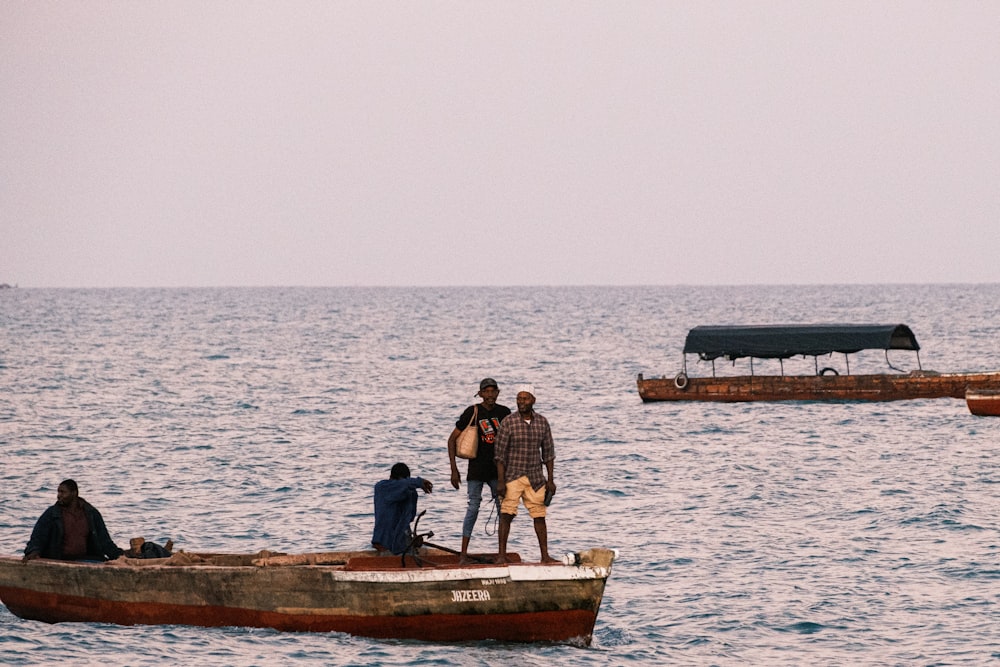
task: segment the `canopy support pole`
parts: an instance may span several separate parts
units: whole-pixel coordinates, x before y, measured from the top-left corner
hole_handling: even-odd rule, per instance
[[[886,362],[889,368],[898,372],[903,372],[903,370],[895,367],[889,360],[888,353],[888,348],[885,351],[885,356]],[[919,353],[918,355],[918,368],[919,366]]]

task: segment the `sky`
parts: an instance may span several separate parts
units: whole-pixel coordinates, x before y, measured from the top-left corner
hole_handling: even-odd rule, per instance
[[[0,282],[30,287],[705,285],[1000,282],[1000,10],[996,2],[825,0],[462,2],[0,0]]]

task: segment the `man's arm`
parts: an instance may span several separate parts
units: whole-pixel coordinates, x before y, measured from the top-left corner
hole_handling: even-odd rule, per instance
[[[419,477],[412,477],[410,478],[383,480],[377,483],[375,487],[375,496],[376,514],[382,506],[383,507],[404,502],[409,498],[412,491],[422,488],[426,481]]]
[[[28,542],[24,550],[24,555],[23,560],[33,560],[41,557],[42,550],[48,541],[49,534],[52,528],[53,521],[51,509],[45,511],[35,524]]]
[[[125,552],[116,545],[110,535],[102,516],[99,511],[91,506],[92,515],[91,517],[98,542],[98,546],[101,551],[103,556],[109,560],[113,560],[118,558]]]
[[[501,423],[496,437],[495,444],[494,461],[496,465],[498,474],[497,489],[497,496],[502,499],[505,495],[506,479],[506,457],[509,440],[509,429],[505,427],[506,418]]]
[[[461,476],[457,464],[456,457],[457,443],[457,439],[461,432],[457,427],[452,432],[448,440],[448,453],[451,471],[451,485],[456,489],[460,488]]]
[[[544,431],[541,450],[547,473],[546,489],[554,495],[556,490],[556,486],[554,480],[554,471],[555,449],[550,427],[547,418],[544,423]]]

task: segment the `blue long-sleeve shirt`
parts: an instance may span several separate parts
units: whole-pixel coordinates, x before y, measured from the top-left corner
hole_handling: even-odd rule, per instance
[[[416,490],[423,486],[424,479],[417,477],[411,478],[382,480],[374,486],[374,503],[375,519],[372,540],[373,545],[378,544],[396,554],[402,554],[410,543],[409,526],[416,515],[418,494]]]

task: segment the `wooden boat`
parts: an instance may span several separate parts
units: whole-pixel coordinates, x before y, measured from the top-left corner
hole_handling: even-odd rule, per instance
[[[643,401],[706,401],[729,402],[765,401],[886,401],[927,398],[964,398],[967,390],[1000,389],[1000,371],[964,373],[939,373],[919,368],[919,345],[910,328],[903,324],[876,325],[856,324],[814,324],[808,325],[701,326],[690,329],[685,343],[682,370],[673,377],[646,378],[640,373],[637,380],[639,394]],[[884,349],[890,372],[881,374],[851,374],[849,355],[867,349]],[[750,375],[716,376],[715,360],[719,358],[730,360],[750,358]],[[814,358],[815,375],[785,375],[783,361],[798,355]],[[918,369],[907,372],[898,371],[889,361],[889,350],[906,350],[916,353]],[[687,354],[696,354],[701,361],[712,361],[712,377],[688,376]],[[754,358],[781,360],[782,375],[753,375]],[[818,357],[835,353],[845,354],[847,373],[841,374],[833,367],[819,368]]]
[[[123,558],[107,563],[85,563],[0,557],[0,600],[18,617],[48,622],[95,622],[121,624],[166,624],[267,627],[285,631],[340,632],[368,637],[418,639],[442,642],[489,639],[520,642],[561,641],[589,644],[616,551],[596,548],[569,555],[557,564],[527,564],[511,553],[509,564],[460,565],[456,555],[423,548],[418,555],[387,557],[368,552],[355,552],[288,555],[260,554],[174,554],[169,558],[144,560]]]
[[[982,390],[968,389],[965,394],[965,400],[970,411],[973,415],[984,416],[1000,416],[1000,390]]]

